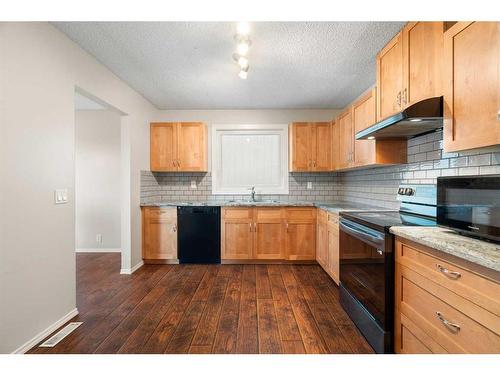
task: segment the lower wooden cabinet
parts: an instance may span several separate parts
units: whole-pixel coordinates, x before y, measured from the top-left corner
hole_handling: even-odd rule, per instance
[[[145,262],[155,263],[169,261],[175,261],[178,259],[177,250],[177,208],[142,207],[142,257]]]
[[[315,237],[316,233],[315,226],[315,208],[308,207],[292,208],[270,207],[228,207],[222,208],[221,253],[221,259],[233,261],[242,260],[315,260]]]
[[[337,284],[339,284],[339,232],[338,215],[318,208],[317,213],[317,230],[316,253],[316,260]]]
[[[404,239],[396,238],[396,270],[395,351],[401,353],[500,353],[500,276],[495,279],[484,275],[438,256],[436,251]]]

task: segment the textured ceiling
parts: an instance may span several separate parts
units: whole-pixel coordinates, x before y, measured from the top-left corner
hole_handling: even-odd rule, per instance
[[[250,69],[248,79],[242,81],[238,76],[238,67],[231,59],[235,46],[233,38],[237,24],[229,22],[57,22],[53,24],[160,109],[221,109],[342,108],[363,91],[375,82],[375,55],[403,26],[404,22],[259,22],[251,23],[251,33],[252,45],[249,52]]]

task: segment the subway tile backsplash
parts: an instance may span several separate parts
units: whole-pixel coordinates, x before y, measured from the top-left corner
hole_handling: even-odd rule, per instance
[[[395,209],[399,207],[396,197],[397,187],[402,183],[425,184],[436,184],[436,177],[445,176],[486,174],[500,174],[500,147],[457,153],[444,153],[443,148],[442,131],[408,140],[408,164],[386,167],[362,169],[344,172],[326,173],[289,173],[289,195],[257,195],[261,199],[278,199],[284,201],[333,201],[342,200],[374,205]],[[141,203],[168,201],[195,201],[241,199],[247,199],[250,195],[211,195],[211,173],[153,173],[149,171],[141,171]],[[192,179],[196,181],[197,189],[190,188]],[[312,182],[313,189],[306,189],[308,181]]]

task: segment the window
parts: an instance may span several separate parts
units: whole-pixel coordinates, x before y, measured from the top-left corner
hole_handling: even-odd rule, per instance
[[[249,188],[255,186],[257,194],[288,194],[288,125],[212,125],[212,194],[249,194]]]

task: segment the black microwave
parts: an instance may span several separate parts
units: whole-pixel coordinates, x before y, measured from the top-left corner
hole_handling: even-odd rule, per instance
[[[500,242],[500,175],[483,176],[441,177],[437,178],[437,225],[450,228],[462,234],[496,242]]]

